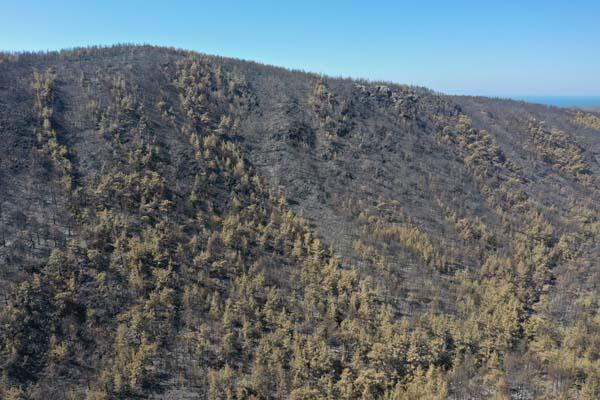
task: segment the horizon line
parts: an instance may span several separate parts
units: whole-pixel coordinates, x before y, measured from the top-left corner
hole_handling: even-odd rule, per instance
[[[153,44],[149,43],[121,42],[106,44],[93,44],[69,46],[58,48],[9,50],[0,48],[0,54],[6,54],[19,56],[22,55],[35,54],[46,55],[52,53],[59,53],[67,51],[74,51],[84,49],[108,49],[118,47],[151,47],[184,52],[196,53],[200,55],[223,58],[245,62],[250,62],[272,67],[285,69],[291,71],[319,75],[335,79],[348,79],[358,81],[364,81],[374,83],[382,83],[416,87],[427,89],[439,94],[450,96],[458,96],[481,97],[515,100],[538,99],[546,99],[550,98],[559,99],[598,99],[599,103],[594,105],[600,105],[600,94],[537,94],[525,93],[521,94],[513,93],[506,94],[479,92],[475,91],[471,92],[467,92],[460,90],[451,90],[437,89],[431,86],[417,83],[403,83],[399,81],[388,79],[367,78],[358,76],[352,76],[336,75],[294,67],[279,65],[257,60],[235,56],[210,53],[197,49],[191,49],[170,45]]]

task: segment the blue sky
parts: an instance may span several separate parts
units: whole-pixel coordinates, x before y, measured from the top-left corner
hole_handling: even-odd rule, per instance
[[[600,0],[542,1],[535,0],[475,1],[295,1],[144,1],[132,0],[74,1],[0,0],[0,50],[43,50],[88,45],[130,42],[172,46],[338,76],[358,77],[421,85],[446,93],[496,95],[600,95]]]

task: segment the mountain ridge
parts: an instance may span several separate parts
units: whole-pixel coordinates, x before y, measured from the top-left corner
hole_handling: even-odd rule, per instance
[[[98,398],[249,398],[487,398],[579,396],[590,399],[597,395],[598,353],[593,351],[600,329],[597,313],[598,245],[598,173],[600,169],[600,118],[597,114],[487,98],[446,96],[411,86],[333,78],[238,60],[149,46],[119,46],[108,48],[83,48],[43,55],[29,54],[0,56],[0,131],[3,137],[0,181],[2,229],[1,286],[3,297],[1,353],[3,396]]]

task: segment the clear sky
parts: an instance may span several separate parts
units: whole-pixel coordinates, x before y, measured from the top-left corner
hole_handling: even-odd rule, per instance
[[[0,50],[52,50],[70,47],[119,43],[144,43],[171,46],[339,76],[359,77],[420,85],[448,93],[496,95],[600,95],[600,0],[542,1],[538,0],[420,1],[311,1],[226,1],[126,0],[78,1],[0,0]]]

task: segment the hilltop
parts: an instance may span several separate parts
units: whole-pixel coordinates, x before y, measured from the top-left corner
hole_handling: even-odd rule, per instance
[[[43,54],[1,54],[0,59],[0,339],[0,397],[17,399],[198,398],[386,398],[390,399],[477,398],[597,398],[600,394],[600,203],[600,114],[485,97],[448,96],[415,86],[341,79],[186,51],[148,46],[116,46],[108,48],[83,48]]]

